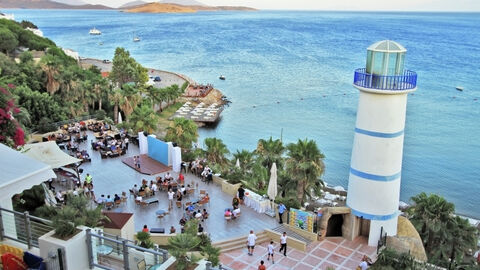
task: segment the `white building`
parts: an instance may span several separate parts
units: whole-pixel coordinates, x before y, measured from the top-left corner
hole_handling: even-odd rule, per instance
[[[0,19],[2,19],[15,20],[14,14],[8,14],[0,13]]]
[[[371,45],[367,50],[367,60],[366,67],[355,70],[354,86],[360,91],[348,187],[347,205],[358,219],[369,221],[369,245],[376,246],[381,234],[392,236],[397,235],[397,229],[403,149],[404,133],[407,99],[408,93],[416,90],[416,82],[417,76],[415,72],[404,70],[404,64],[406,49],[401,45],[393,41],[384,40]]]

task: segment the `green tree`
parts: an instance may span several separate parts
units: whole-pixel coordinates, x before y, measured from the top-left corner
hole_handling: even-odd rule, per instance
[[[192,143],[197,141],[198,135],[198,128],[196,124],[191,120],[182,117],[174,119],[172,124],[167,128],[167,133],[164,140],[169,141],[176,142],[182,149],[189,150],[192,148]]]
[[[130,57],[130,53],[123,48],[119,47],[115,51],[113,62],[112,71],[109,76],[111,80],[121,86],[127,83],[132,82],[136,85],[144,85],[148,80],[148,74],[147,69],[142,67],[134,58]]]
[[[149,133],[156,131],[159,118],[157,114],[152,110],[150,106],[146,105],[140,105],[142,106],[136,107],[128,121],[131,125],[135,132],[146,131]]]
[[[323,183],[320,178],[324,172],[325,167],[323,161],[324,156],[319,150],[315,141],[306,139],[302,140],[299,139],[297,143],[292,143],[287,146],[288,154],[288,158],[286,162],[286,168],[291,177],[296,183],[297,198],[302,206],[306,197],[312,197],[311,190],[316,194],[320,193]]]
[[[137,106],[142,100],[142,98],[139,93],[139,91],[133,86],[135,85],[129,84],[128,83],[123,85],[121,91],[122,95],[122,99],[120,99],[119,105],[120,109],[124,112],[125,116],[127,119]]]
[[[437,248],[440,243],[440,239],[439,235],[445,231],[445,226],[446,224],[453,214],[455,209],[453,204],[446,201],[443,197],[433,194],[428,195],[424,192],[423,192],[411,198],[416,205],[409,210],[411,215],[410,219],[422,238],[427,255],[428,257]]]
[[[263,166],[269,170],[275,161],[277,168],[283,168],[283,158],[282,156],[285,150],[281,139],[273,140],[271,136],[268,140],[260,139],[257,144],[257,148],[255,152],[258,156]]]
[[[168,250],[171,255],[175,257],[177,262],[176,269],[183,270],[194,264],[200,260],[192,254],[187,254],[199,248],[201,241],[197,234],[198,230],[198,221],[194,219],[187,222],[185,226],[185,232],[177,235],[168,239],[169,245]]]
[[[254,153],[244,149],[240,150],[242,151],[237,150],[233,155],[233,159],[231,161],[234,166],[239,159],[240,167],[244,172],[251,170],[254,164],[255,164]]]
[[[114,123],[117,124],[118,122],[118,111],[120,102],[123,100],[123,95],[121,89],[117,88],[115,89],[109,93],[109,97],[110,101],[114,107],[113,113],[114,115]]]
[[[4,52],[7,55],[17,47],[19,43],[16,35],[9,30],[9,29],[2,27],[0,27],[0,51]]]
[[[221,139],[213,138],[205,138],[204,143],[205,144],[207,148],[205,151],[207,159],[209,162],[213,162],[215,164],[223,165],[227,164],[228,160],[227,161],[226,155],[230,153],[226,146]]]

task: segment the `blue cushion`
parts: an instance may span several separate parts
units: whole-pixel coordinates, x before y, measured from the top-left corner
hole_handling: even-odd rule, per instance
[[[30,269],[45,269],[45,265],[43,262],[43,258],[35,255],[26,251],[24,253],[23,259],[29,268]]]

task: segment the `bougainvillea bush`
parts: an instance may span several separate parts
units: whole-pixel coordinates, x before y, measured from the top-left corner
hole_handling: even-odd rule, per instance
[[[13,148],[17,148],[17,147],[25,144],[25,135],[23,130],[19,122],[15,119],[15,115],[20,114],[20,109],[15,106],[15,101],[13,96],[7,88],[0,87],[0,143],[2,143]],[[14,86],[9,84],[8,87],[10,88],[14,88]]]

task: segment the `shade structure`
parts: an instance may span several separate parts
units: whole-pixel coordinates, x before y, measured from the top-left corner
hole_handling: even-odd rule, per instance
[[[238,168],[240,168],[240,162],[238,158],[237,158],[235,166]]]
[[[49,142],[44,142],[32,144],[28,144],[24,146],[25,152],[26,155],[32,158],[49,165],[53,168],[57,168],[83,161],[73,157],[62,151],[54,141],[47,141]]]
[[[270,172],[270,178],[268,187],[267,194],[271,200],[274,200],[276,198],[277,194],[277,168],[276,163],[273,163]]]

